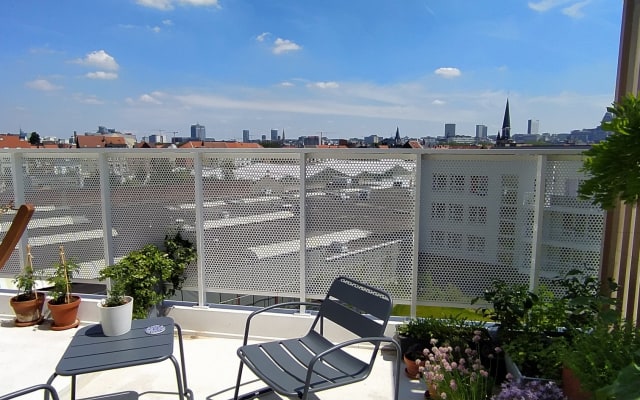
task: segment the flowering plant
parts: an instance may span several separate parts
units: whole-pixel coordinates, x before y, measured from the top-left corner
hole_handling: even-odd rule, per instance
[[[458,400],[485,400],[493,387],[493,379],[485,366],[482,364],[480,346],[482,331],[476,330],[470,343],[463,347],[459,346],[453,347],[447,343],[438,347],[436,338],[431,340],[432,347],[424,350],[425,362],[416,361],[421,364],[420,368],[430,394],[441,399]],[[492,361],[495,357],[494,352],[487,355],[488,360]],[[498,353],[502,350],[497,346],[494,351]]]
[[[507,375],[508,381],[502,384],[500,392],[491,398],[493,400],[567,400],[560,388],[552,381],[546,381],[536,380],[518,383],[511,380]]]

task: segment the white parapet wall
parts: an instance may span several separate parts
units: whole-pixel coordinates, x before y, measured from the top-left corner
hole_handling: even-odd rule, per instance
[[[222,307],[198,307],[179,305],[171,305],[167,315],[171,317],[182,327],[184,334],[242,338],[248,315],[256,308],[226,306]],[[313,321],[313,315],[307,313],[303,314],[290,311],[276,310],[255,317],[251,324],[250,335],[253,340],[261,340],[301,336],[306,332]],[[90,296],[82,296],[78,317],[82,323],[86,324],[99,322],[99,316],[97,304],[102,297],[92,295]],[[12,291],[0,290],[0,318],[4,320],[13,318],[13,311],[8,300],[16,293]],[[341,341],[353,338],[350,333],[343,330],[330,321],[325,320],[324,327],[325,333],[335,341]],[[398,322],[389,322],[386,332],[387,336],[393,336]],[[47,316],[46,305],[45,307],[45,316]]]

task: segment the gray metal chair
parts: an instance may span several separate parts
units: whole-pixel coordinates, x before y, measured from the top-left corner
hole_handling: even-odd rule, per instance
[[[391,338],[383,335],[392,309],[392,300],[388,294],[378,289],[345,277],[338,277],[334,281],[322,303],[298,302],[282,303],[255,311],[248,317],[245,329],[243,346],[237,350],[240,362],[234,397],[238,400],[243,367],[245,364],[269,387],[239,398],[253,398],[256,394],[272,390],[286,396],[297,396],[302,399],[306,400],[308,393],[324,390],[364,380],[370,374],[381,343],[390,343],[396,348],[396,361],[394,399],[398,400],[399,381],[401,357],[399,344]],[[268,310],[289,305],[319,306],[319,310],[308,333],[304,337],[247,345],[251,320],[257,315]],[[339,343],[333,343],[323,335],[323,318],[329,320],[353,333],[357,338]],[[366,363],[345,351],[346,347],[368,342],[372,345],[370,358]]]
[[[14,399],[37,391],[42,390],[45,392],[45,395],[51,395],[53,400],[60,400],[57,392],[53,386],[46,384],[40,384],[23,389],[19,390],[0,396],[0,400],[5,400]]]

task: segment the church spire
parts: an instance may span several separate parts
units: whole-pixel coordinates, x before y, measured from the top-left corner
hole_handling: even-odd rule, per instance
[[[510,128],[511,130],[510,124],[510,120],[509,101],[507,97],[507,99],[503,121],[502,129],[498,133],[496,140],[496,147],[504,147],[510,145],[511,141]]]
[[[510,119],[509,104],[509,100],[507,99],[504,116],[502,128],[502,139],[505,140],[509,140],[510,138]]]

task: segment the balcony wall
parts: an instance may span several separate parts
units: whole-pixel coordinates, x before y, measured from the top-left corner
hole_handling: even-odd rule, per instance
[[[346,274],[390,291],[396,303],[465,306],[496,278],[528,284],[533,288],[576,267],[597,275],[600,263],[604,221],[603,211],[577,198],[577,188],[582,176],[581,149],[421,150],[348,150],[280,149],[217,151],[203,149],[183,150],[114,149],[50,150],[0,150],[0,203],[34,203],[37,208],[24,239],[0,273],[0,277],[10,278],[21,268],[27,239],[31,243],[35,268],[49,268],[57,259],[59,245],[64,245],[66,256],[82,264],[78,282],[95,282],[99,269],[147,243],[161,244],[166,234],[179,230],[198,245],[199,261],[188,269],[183,298],[202,304],[216,302],[240,295],[320,299],[335,275]],[[12,214],[3,215],[1,230],[6,233]]]

